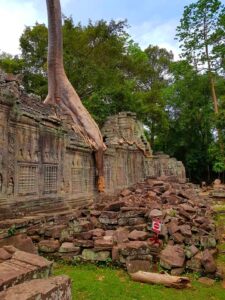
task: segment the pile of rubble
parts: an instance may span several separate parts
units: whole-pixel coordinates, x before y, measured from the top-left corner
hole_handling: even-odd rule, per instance
[[[209,200],[198,195],[198,191],[193,184],[182,184],[174,182],[174,178],[163,178],[159,180],[147,180],[121,192],[117,197],[111,198],[104,197],[91,207],[84,207],[72,212],[53,216],[30,217],[20,222],[15,223],[14,228],[17,235],[21,232],[26,233],[37,246],[40,253],[50,255],[56,258],[72,261],[112,261],[126,266],[129,272],[134,272],[138,270],[148,271],[159,261],[163,268],[170,271],[174,275],[178,275],[187,270],[200,272],[206,274],[219,275],[214,258],[217,252],[216,245],[216,228],[212,217],[213,213],[208,202]],[[161,228],[158,242],[152,229],[153,220],[160,220]],[[5,222],[0,225],[9,231]],[[0,244],[5,243],[6,239],[1,239]],[[18,239],[18,235],[8,239]]]

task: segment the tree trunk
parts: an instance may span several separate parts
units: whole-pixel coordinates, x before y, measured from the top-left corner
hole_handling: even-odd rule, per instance
[[[214,109],[215,114],[218,114],[219,110],[218,109],[218,102],[215,89],[215,85],[212,73],[211,74],[211,69],[209,72],[209,76],[211,88],[211,92],[213,101]]]
[[[97,124],[96,124],[89,113],[83,105],[78,95],[66,76],[63,63],[63,52],[62,29],[62,22],[60,2],[59,0],[46,0],[48,15],[48,95],[45,100],[44,103],[58,106],[70,115],[74,124],[73,129],[80,132],[89,143],[95,152],[96,167],[98,172],[98,188],[99,192],[104,192],[104,178],[103,157],[104,145],[102,136]]]
[[[171,287],[179,289],[189,287],[190,285],[190,279],[186,277],[170,276],[172,275],[166,274],[161,274],[148,272],[138,271],[138,272],[131,274],[130,275],[132,279],[133,280],[139,282],[153,284],[158,284],[163,285],[167,287]]]

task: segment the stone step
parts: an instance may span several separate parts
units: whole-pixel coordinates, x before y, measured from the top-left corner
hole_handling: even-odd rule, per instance
[[[0,300],[32,300],[36,299],[41,300],[72,300],[71,289],[71,282],[68,276],[62,275],[64,276],[59,276],[46,279],[36,279],[19,284],[8,289],[6,291],[0,292]]]
[[[0,249],[3,251],[7,250],[5,251],[9,254],[9,257],[5,257],[5,259],[0,265],[0,292],[13,286],[24,282],[28,280],[39,278],[47,278],[51,273],[52,265],[53,263],[44,258],[37,255],[18,250],[11,246],[6,246]]]

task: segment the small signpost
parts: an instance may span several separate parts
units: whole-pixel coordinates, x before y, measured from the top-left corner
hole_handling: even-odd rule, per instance
[[[154,244],[156,244],[160,245],[160,241],[158,237],[159,233],[160,234],[162,226],[162,223],[160,219],[159,218],[155,218],[154,220],[153,218],[152,225],[152,229],[151,227],[152,231],[156,234],[151,238],[150,237],[150,241]]]
[[[153,231],[158,235],[161,231],[162,223],[161,225],[161,220],[159,219],[154,219],[152,223],[152,231]]]

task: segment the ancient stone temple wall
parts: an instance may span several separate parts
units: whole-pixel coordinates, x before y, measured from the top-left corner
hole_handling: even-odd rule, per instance
[[[8,79],[6,75],[0,73],[0,218],[35,212],[42,212],[72,208],[92,201],[97,197],[96,184],[96,171],[93,152],[80,135],[71,129],[71,123],[67,116],[61,114],[57,118],[52,107],[45,107],[37,96],[25,94],[15,78]],[[102,129],[104,140],[107,147],[104,158],[104,166],[107,194],[113,194],[120,190],[148,177],[155,177],[177,175],[180,181],[185,180],[185,172],[182,163],[163,155],[153,156],[150,146],[146,140],[142,126],[136,119],[136,114],[125,112],[109,118]]]

